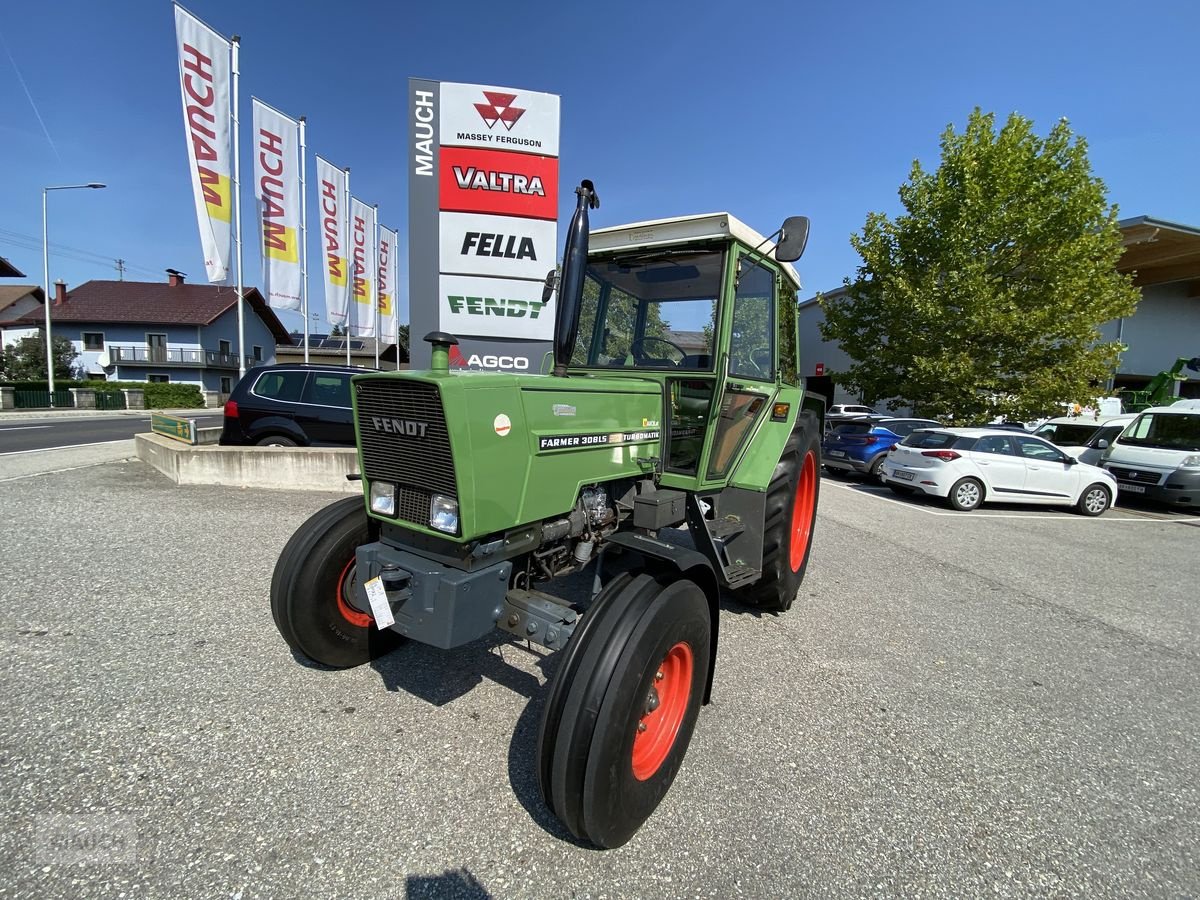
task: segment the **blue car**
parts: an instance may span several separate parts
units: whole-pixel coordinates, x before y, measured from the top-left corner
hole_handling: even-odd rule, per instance
[[[874,480],[882,481],[880,469],[889,449],[917,429],[939,427],[941,423],[931,420],[912,418],[887,418],[883,419],[861,418],[838,424],[825,438],[822,444],[822,462],[828,472],[834,475],[864,474]]]

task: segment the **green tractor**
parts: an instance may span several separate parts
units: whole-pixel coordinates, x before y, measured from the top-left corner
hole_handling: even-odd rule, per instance
[[[280,555],[271,586],[272,613],[292,649],[328,667],[356,667],[395,649],[405,638],[449,650],[499,629],[563,654],[550,681],[538,738],[537,770],[543,799],[573,835],[604,849],[623,845],[657,807],[679,770],[699,713],[712,694],[721,590],[757,609],[779,613],[791,608],[809,561],[817,503],[822,406],[807,404],[798,376],[794,306],[799,280],[792,266],[807,241],[808,219],[793,216],[770,241],[726,213],[687,217],[589,231],[588,210],[598,204],[590,181],[581,183],[559,277],[547,276],[547,291],[558,290],[552,374],[452,372],[447,365],[455,336],[433,332],[431,370],[356,375],[352,389],[364,496],[340,500],[302,524]],[[551,592],[553,581],[593,568],[591,601],[572,602]],[[675,537],[686,526],[692,544]]]

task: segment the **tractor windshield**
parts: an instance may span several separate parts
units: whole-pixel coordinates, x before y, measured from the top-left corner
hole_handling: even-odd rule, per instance
[[[714,331],[723,273],[724,247],[710,248],[661,248],[633,253],[590,258],[585,280],[578,336],[571,360],[572,366],[712,370]]]

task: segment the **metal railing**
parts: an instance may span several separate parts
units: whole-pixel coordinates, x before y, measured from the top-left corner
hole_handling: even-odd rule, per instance
[[[235,354],[208,350],[181,348],[163,348],[140,346],[122,346],[109,344],[106,349],[112,364],[132,364],[239,369],[239,357]],[[245,362],[247,369],[262,364],[261,360],[246,357]]]
[[[95,408],[98,410],[122,410],[127,408],[126,397],[123,391],[119,390],[116,391],[98,390],[95,393]]]
[[[58,408],[70,408],[74,407],[73,396],[69,389],[55,391],[53,405],[50,401],[50,392],[46,390],[15,390],[14,395],[14,407],[20,409],[46,409],[51,407]]]

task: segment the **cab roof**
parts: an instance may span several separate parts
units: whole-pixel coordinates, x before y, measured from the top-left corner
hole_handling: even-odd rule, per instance
[[[647,248],[707,239],[727,239],[731,237],[751,248],[760,246],[758,252],[770,258],[778,264],[798,291],[802,287],[799,275],[793,265],[774,260],[773,254],[775,243],[727,212],[711,213],[660,219],[607,227],[591,230],[589,238],[589,253],[619,249]]]

